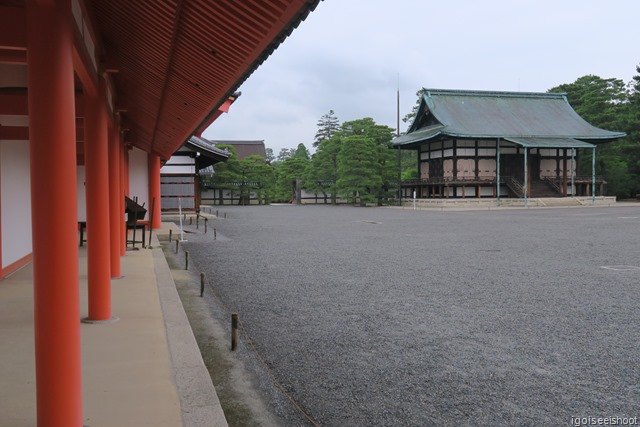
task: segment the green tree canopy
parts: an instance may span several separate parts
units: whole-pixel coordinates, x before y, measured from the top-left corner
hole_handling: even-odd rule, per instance
[[[345,138],[342,142],[342,147],[338,156],[338,177],[336,185],[339,193],[343,198],[354,201],[358,198],[361,205],[371,202],[376,201],[383,185],[383,181],[378,160],[378,146],[372,138],[360,135],[353,135]]]
[[[304,179],[305,188],[312,191],[321,192],[327,197],[328,192],[332,197],[332,203],[336,203],[336,197],[335,184],[338,177],[338,160],[337,160],[342,144],[342,139],[336,135],[330,138],[323,140],[314,154],[308,167]]]
[[[300,158],[291,157],[286,159],[275,168],[276,184],[274,199],[282,201],[290,201],[296,198],[294,191],[296,190],[298,181],[305,175],[306,169],[310,161]]]
[[[620,114],[627,99],[628,95],[625,84],[622,80],[613,78],[606,79],[593,75],[587,75],[577,79],[574,83],[564,84],[552,88],[547,92],[566,92],[569,103],[580,116],[593,125],[599,127],[610,130],[618,130],[624,127],[624,117]]]
[[[310,156],[309,152],[303,143],[299,143],[295,151],[292,150],[293,152],[291,157],[306,160],[310,160]]]
[[[628,134],[627,138],[600,146],[596,152],[596,174],[603,175],[607,183],[607,190],[608,194],[624,198],[637,194],[640,190],[640,185],[638,181],[640,169],[640,151],[638,147],[638,110],[634,111],[634,82],[639,82],[640,78],[635,79],[627,86],[621,79],[611,78],[605,79],[594,75],[587,75],[579,78],[573,83],[563,84],[550,89],[549,92],[562,92],[567,94],[568,102],[581,117],[595,126],[614,131],[623,131]],[[591,175],[591,150],[580,150],[580,167],[579,174]]]

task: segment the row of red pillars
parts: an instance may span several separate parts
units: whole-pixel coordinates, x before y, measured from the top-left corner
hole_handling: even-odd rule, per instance
[[[34,286],[34,315],[37,413],[37,427],[81,427],[83,423],[82,409],[80,325],[77,226],[76,149],[76,123],[73,53],[73,25],[70,0],[53,1],[27,1],[27,39],[28,83]],[[105,83],[100,79],[97,90],[85,90],[85,153],[87,216],[88,300],[89,321],[108,321],[112,319],[111,302],[111,277],[120,277],[120,256],[125,254],[124,197],[128,182],[128,156],[122,143],[117,120],[109,127]],[[150,199],[156,199],[155,212],[160,212],[160,161],[158,157],[149,155]],[[155,214],[153,226],[160,227],[160,214]]]

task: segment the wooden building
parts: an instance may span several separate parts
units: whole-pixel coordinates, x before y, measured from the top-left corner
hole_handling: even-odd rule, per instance
[[[431,198],[489,198],[512,197],[520,198],[541,197],[592,196],[603,193],[604,178],[595,176],[596,146],[626,136],[621,132],[613,132],[592,126],[579,116],[568,103],[565,94],[447,90],[430,89],[425,91],[415,118],[407,133],[394,139],[393,143],[396,148],[415,150],[417,154],[419,179],[401,182],[402,197]],[[592,154],[592,174],[588,176],[577,175],[580,153],[589,150]]]
[[[212,142],[200,137],[192,136],[163,166],[160,171],[162,211],[175,211],[181,209],[190,211],[197,210],[201,203],[201,186],[200,173],[214,164],[229,159],[229,152],[216,148]]]

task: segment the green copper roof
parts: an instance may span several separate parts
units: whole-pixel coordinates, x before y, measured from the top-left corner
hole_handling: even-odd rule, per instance
[[[531,146],[568,147],[580,147],[579,140],[594,142],[608,142],[625,136],[624,132],[613,132],[593,126],[580,117],[568,103],[564,94],[544,93],[500,92],[445,90],[428,89],[424,95],[416,117],[407,134],[394,139],[393,143],[398,146],[414,145],[430,139],[447,137],[460,138],[504,138],[521,145]],[[555,139],[555,146],[552,141],[542,141],[546,138]],[[521,138],[528,138],[528,144]]]
[[[528,148],[532,147],[543,148],[593,148],[594,145],[586,142],[570,138],[556,138],[524,137],[514,138],[516,137],[506,137],[505,140],[509,141]]]

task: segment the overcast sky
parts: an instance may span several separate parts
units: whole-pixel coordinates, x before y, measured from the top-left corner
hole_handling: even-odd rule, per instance
[[[570,83],[587,74],[630,81],[640,60],[640,0],[324,0],[307,18],[241,87],[242,95],[202,136],[209,139],[261,139],[277,155],[281,148],[295,148],[300,142],[311,148],[319,118],[332,109],[341,122],[370,117],[380,124],[396,128],[396,93],[399,87],[401,117],[409,112],[416,101],[415,91],[422,88],[544,92],[559,84]],[[401,131],[406,131],[407,124],[401,122]]]

